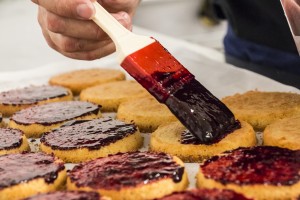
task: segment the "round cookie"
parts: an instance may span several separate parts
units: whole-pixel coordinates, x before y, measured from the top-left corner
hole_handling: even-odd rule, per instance
[[[25,200],[108,200],[107,198],[103,197],[102,197],[96,192],[75,191],[74,191],[58,191],[56,192],[52,192],[44,194],[40,194],[24,199]]]
[[[160,103],[152,97],[145,97],[121,103],[117,112],[117,118],[126,122],[131,123],[135,123],[138,127],[141,132],[152,132],[158,128],[162,124],[174,121],[177,121],[177,119],[171,112],[166,105]]]
[[[232,151],[226,152],[224,154],[215,156],[207,160],[202,164],[200,165],[200,169],[197,175],[197,186],[200,188],[221,188],[230,189],[243,194],[247,197],[259,200],[292,199],[300,195],[300,150],[295,151],[283,148],[267,146],[256,146],[258,147],[246,148],[240,148]]]
[[[107,112],[112,112],[112,111],[116,112],[120,104],[120,103],[145,96],[150,96],[146,89],[145,89],[135,81],[129,80],[124,80],[126,81],[121,81],[111,82],[103,84],[88,88],[84,90],[80,93],[80,100],[82,100],[92,102],[98,104],[102,106],[102,111]]]
[[[191,189],[193,190],[188,190],[181,192],[177,192],[173,194],[167,196],[160,199],[158,200],[250,200],[242,195],[231,190],[211,189]]]
[[[11,90],[0,93],[0,110],[4,116],[10,116],[16,112],[34,105],[39,105],[51,102],[64,101],[72,100],[73,96],[70,90],[66,88],[58,86],[43,85],[39,86],[31,86],[18,89]]]
[[[234,113],[235,117],[239,119],[247,122],[251,124],[255,130],[262,130],[268,125],[279,119],[295,116],[300,114],[300,94],[283,92],[269,92],[253,91],[249,91],[243,94],[237,94],[223,98],[222,100],[230,109]]]
[[[26,137],[21,130],[8,128],[0,128],[0,155],[8,154],[12,153],[16,153],[30,150],[29,144]]]
[[[101,158],[77,165],[69,172],[67,182],[67,188],[73,190],[77,190],[96,191],[105,196],[110,197],[115,200],[126,200],[135,199],[135,200],[160,198],[173,192],[185,190],[188,185],[188,181],[187,174],[185,170],[183,162],[179,159],[163,153],[158,154],[147,152],[136,152],[132,153],[119,154],[103,158]]]
[[[256,145],[256,136],[254,131],[252,127],[247,123],[241,120],[241,128],[237,129],[233,132],[228,134],[221,140],[211,144],[203,144],[185,128],[182,124],[178,122],[174,122],[160,126],[156,131],[151,134],[150,143],[150,147],[151,151],[160,152],[164,152],[178,157],[185,162],[202,162],[203,160],[225,151],[235,149],[239,147],[247,147]]]
[[[43,193],[57,190],[63,188],[66,178],[66,171],[64,165],[64,163],[52,156],[42,153],[22,153],[18,154],[9,154],[0,156],[0,167],[1,171],[0,176],[0,199],[11,200],[20,199],[28,197],[39,193]]]
[[[9,127],[18,129],[22,130],[25,134],[27,138],[33,137],[34,138],[41,137],[42,133],[47,132],[58,127],[67,121],[78,119],[92,119],[96,118],[101,117],[100,106],[88,102],[78,101],[68,101],[64,102],[57,102],[34,106],[24,109],[14,114],[11,118],[9,123]]]
[[[66,162],[76,163],[102,157],[107,157],[108,155],[122,152],[137,151],[143,144],[143,138],[134,124],[127,124],[121,121],[108,118],[103,118],[101,119],[96,119],[88,121],[76,121],[72,124],[63,126],[50,132],[43,134],[40,141],[41,141],[40,149],[47,153],[55,153],[53,154]]]
[[[125,80],[125,75],[122,71],[118,70],[108,69],[92,68],[94,69],[85,69],[72,71],[54,76],[50,78],[49,83],[52,85],[58,85],[66,87],[71,89],[72,92],[76,95],[80,93],[83,89],[93,86],[109,82],[116,81]]]
[[[264,135],[263,139],[264,145],[275,146],[277,146],[294,150],[300,150],[300,116],[295,117],[287,118],[280,120],[279,120],[267,126],[263,134]]]

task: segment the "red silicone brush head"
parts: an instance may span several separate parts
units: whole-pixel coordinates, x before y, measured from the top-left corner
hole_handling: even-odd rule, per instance
[[[126,57],[121,66],[134,78],[152,94],[159,101],[166,104],[173,113],[187,128],[194,135],[202,142],[206,144],[215,142],[221,139],[227,134],[240,127],[240,125],[235,119],[231,111],[219,100],[209,92],[206,88],[202,86],[186,68],[167,51],[159,42],[155,41],[155,42],[132,54]]]

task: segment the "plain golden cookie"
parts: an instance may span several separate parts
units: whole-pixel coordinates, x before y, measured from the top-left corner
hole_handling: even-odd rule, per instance
[[[242,120],[241,124],[241,128],[234,131],[226,136],[221,140],[215,143],[207,145],[197,142],[197,138],[187,131],[185,127],[179,122],[175,122],[163,125],[159,127],[156,131],[151,134],[150,143],[150,147],[151,151],[160,152],[164,152],[178,157],[185,162],[201,162],[205,159],[221,153],[225,151],[234,149],[240,147],[248,147],[256,145],[256,136],[252,126]],[[189,141],[193,141],[193,143],[190,142],[187,144],[180,143],[183,136],[185,137],[189,137]]]
[[[64,161],[70,163],[77,163],[94,159],[101,157],[106,157],[113,154],[137,151],[143,144],[143,138],[135,125],[125,123],[121,121],[109,118],[101,118],[101,119],[74,121],[72,123],[68,123],[59,128],[47,133],[43,134],[40,141],[41,141],[40,149],[47,153],[53,154]]]
[[[244,148],[240,148],[214,156],[200,164],[199,170],[196,183],[198,188],[209,188],[230,189],[243,194],[247,197],[257,200],[287,200],[297,198],[300,194],[300,179],[299,175],[300,171],[300,150],[292,150],[284,148],[269,146],[255,146],[257,147]]]
[[[157,129],[158,126],[162,124],[174,121],[177,121],[177,119],[171,112],[166,105],[160,103],[152,97],[145,97],[121,103],[117,112],[117,118],[126,122],[131,123],[135,123],[138,127],[141,132],[152,132]]]
[[[154,199],[159,198],[177,191],[182,191],[188,187],[188,179],[184,164],[179,158],[161,153],[159,154],[147,152],[134,152],[132,153],[119,154],[103,158],[96,159],[88,162],[82,163],[76,166],[69,172],[67,182],[67,188],[70,190],[75,190],[96,191],[105,196],[110,197],[115,200],[137,200]]]
[[[135,81],[131,80],[127,80],[125,81],[121,81],[105,83],[103,84],[88,88],[84,90],[80,93],[80,99],[86,101],[92,102],[98,104],[102,106],[102,111],[105,112],[112,112],[112,111],[116,112],[120,104],[121,103],[130,100],[139,98],[145,96],[150,96],[146,89],[143,88],[140,84]]]
[[[34,106],[24,109],[14,114],[10,119],[9,123],[9,127],[18,129],[22,130],[25,134],[27,138],[35,138],[40,137],[43,133],[51,131],[53,129],[57,128],[68,121],[77,119],[80,120],[87,120],[101,117],[100,106],[89,102],[77,101],[67,101],[63,102],[57,102]]]
[[[0,166],[1,170],[0,177],[0,199],[6,200],[10,200],[21,199],[35,195],[39,193],[44,193],[58,190],[64,188],[66,179],[66,171],[63,162],[50,155],[42,153],[21,153],[17,154],[9,154],[0,156]]]
[[[300,114],[300,94],[284,92],[268,92],[254,91],[250,91],[243,94],[237,94],[223,98],[222,100],[230,109],[234,113],[235,117],[241,120],[245,121],[249,123],[253,126],[255,130],[262,130],[268,125],[279,119],[295,116]]]
[[[30,151],[29,143],[28,142],[26,137],[22,131],[17,129],[5,128],[0,128],[0,155],[8,154],[12,153],[16,153],[26,151]]]
[[[116,81],[125,80],[125,75],[122,71],[118,70],[108,69],[92,68],[94,69],[87,69],[77,70],[61,74],[59,74],[50,78],[49,83],[52,85],[58,85],[66,87],[71,89],[72,92],[76,95],[80,93],[83,89],[93,86],[109,82]]]
[[[59,86],[42,85],[38,86],[30,86],[18,89],[9,90],[0,93],[0,110],[4,116],[10,116],[16,112],[29,107],[36,105],[41,105],[46,103],[72,100],[73,96],[71,91],[69,89]]]
[[[263,139],[264,145],[275,146],[277,146],[294,150],[300,149],[300,116],[297,117],[287,118],[280,120],[277,121],[267,126],[263,134],[264,135]]]

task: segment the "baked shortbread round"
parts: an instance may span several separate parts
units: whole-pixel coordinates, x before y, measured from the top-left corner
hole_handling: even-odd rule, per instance
[[[121,103],[130,100],[139,98],[145,96],[150,96],[146,89],[145,89],[135,81],[131,80],[124,80],[126,81],[121,81],[111,82],[103,84],[88,88],[84,90],[80,93],[80,100],[82,100],[92,102],[98,104],[102,106],[102,111],[107,112],[112,112],[112,111],[116,112],[120,104]]]
[[[43,194],[39,194],[25,199],[23,200],[109,200],[109,199],[105,197],[101,197],[99,193],[95,192],[76,191],[55,191],[57,192],[52,192]]]
[[[159,199],[160,200],[249,200],[251,199],[247,198],[241,194],[235,192],[231,190],[213,189],[191,189],[193,190],[188,190],[181,192],[177,192]]]
[[[177,119],[171,112],[166,105],[160,103],[152,97],[145,97],[121,103],[117,112],[117,118],[126,122],[131,123],[135,123],[138,127],[141,132],[152,132],[157,129],[159,125],[173,121],[177,121]]]
[[[235,130],[231,133],[226,133],[224,138],[214,143],[210,144],[204,144],[187,130],[180,122],[174,122],[160,126],[156,131],[151,134],[150,143],[150,147],[151,151],[160,152],[164,152],[178,157],[185,162],[202,162],[203,160],[226,151],[238,148],[239,147],[250,147],[256,145],[256,136],[254,131],[252,127],[247,122],[241,121],[241,128]]]
[[[67,188],[73,190],[77,190],[96,191],[105,196],[110,197],[115,200],[126,200],[135,199],[135,200],[160,198],[173,192],[185,190],[188,185],[188,181],[187,174],[185,170],[183,162],[178,158],[162,153],[159,154],[147,152],[136,152],[132,153],[119,154],[103,158],[101,158],[77,165],[68,173]]]
[[[8,154],[12,153],[16,153],[30,150],[29,144],[26,137],[21,130],[8,128],[0,128],[0,155]]]
[[[58,160],[53,156],[42,153],[38,153],[29,153],[9,154],[0,156],[0,167],[1,171],[0,176],[0,199],[11,200],[20,199],[35,195],[35,194],[48,192],[57,190],[63,188],[65,183],[66,177],[66,172],[63,161]]]
[[[257,147],[245,148],[240,148],[232,151],[226,152],[224,154],[215,156],[205,161],[200,167],[199,173],[197,175],[197,186],[200,188],[223,188],[230,189],[243,194],[247,197],[259,200],[292,199],[300,195],[300,150],[291,150],[279,147],[263,146],[255,146]]]
[[[125,80],[125,75],[122,71],[118,70],[109,69],[91,68],[93,69],[88,69],[76,70],[57,75],[50,78],[49,83],[52,85],[58,85],[66,87],[71,89],[72,92],[77,95],[78,94],[84,89],[93,86],[109,82],[116,81]]]
[[[9,127],[18,129],[22,130],[25,134],[27,138],[34,138],[41,137],[42,133],[47,132],[58,127],[64,123],[71,120],[78,119],[92,119],[96,118],[101,117],[100,106],[92,103],[80,101],[67,101],[63,102],[59,102],[51,103],[35,106],[30,107],[22,110],[14,114],[11,118],[9,123]]]
[[[51,102],[65,101],[72,100],[73,96],[71,91],[69,89],[58,86],[42,85],[40,86],[31,86],[18,89],[10,90],[0,93],[0,110],[4,116],[9,116],[22,109],[24,109],[34,105],[39,105]]]
[[[263,139],[264,145],[275,146],[277,146],[294,150],[300,150],[300,115],[296,117],[287,118],[280,120],[277,121],[267,126],[265,130],[264,129]]]
[[[255,130],[262,130],[268,125],[279,119],[295,116],[300,114],[300,94],[284,92],[269,92],[253,91],[249,91],[243,94],[237,94],[223,98],[222,100],[230,109],[234,113],[235,117],[241,120],[245,121],[249,123],[253,126]]]
[[[143,144],[143,138],[134,124],[127,124],[121,121],[108,118],[103,118],[101,119],[96,119],[88,121],[74,121],[74,123],[67,126],[64,125],[60,128],[56,129],[51,132],[45,133],[41,138],[41,142],[40,149],[47,153],[53,153],[65,162],[76,163],[102,157],[107,157],[108,155],[123,152],[137,151]]]

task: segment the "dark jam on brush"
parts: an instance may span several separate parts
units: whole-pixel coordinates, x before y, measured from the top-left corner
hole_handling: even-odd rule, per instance
[[[24,199],[25,200],[98,200],[100,199],[100,195],[96,192],[75,191],[74,191],[56,191],[58,192],[53,192],[45,194],[41,194],[31,197]]]
[[[240,148],[227,153],[227,154],[220,156],[215,156],[203,163],[200,167],[205,177],[211,179],[221,182],[223,184],[235,183],[240,185],[257,184],[282,185],[292,185],[300,181],[300,150],[295,151],[278,147],[262,146],[247,148]]]
[[[96,150],[122,139],[127,136],[136,132],[137,130],[134,124],[127,124],[121,121],[108,118],[100,118],[102,119],[89,120],[91,121],[86,120],[72,121],[63,125],[62,127],[51,132],[44,134],[41,139],[41,142],[46,145],[51,147],[53,149],[65,150],[69,150],[79,148],[87,148],[91,150]]]
[[[197,81],[191,73],[185,68],[158,42],[154,42],[148,46],[132,54],[125,59],[121,65],[133,77],[155,97],[159,101],[166,104],[172,112],[190,132],[198,138],[202,143],[207,144],[220,140],[230,130],[231,132],[241,127],[236,121],[233,114],[226,106]]]
[[[57,179],[58,173],[64,169],[64,163],[54,163],[55,159],[52,155],[41,153],[22,153],[20,154],[12,154],[4,155],[0,156],[0,167],[1,171],[0,176],[0,190],[5,188],[29,181],[36,178],[43,178],[46,183],[52,183]]]
[[[94,189],[120,189],[124,187],[134,187],[138,185],[145,184],[165,178],[172,178],[175,183],[180,182],[185,168],[174,162],[173,158],[167,154],[161,153],[137,152],[131,153],[119,154],[104,158],[102,158],[91,161],[76,166],[68,173],[72,183],[76,184],[77,187],[90,187]]]
[[[0,93],[0,103],[6,105],[17,105],[34,104],[40,101],[61,97],[63,97],[69,95],[69,94],[68,90],[62,87],[58,86],[49,86],[46,85],[42,86],[35,86],[27,87],[20,89],[11,90],[3,92]]]
[[[35,106],[22,110],[16,113],[12,116],[12,120],[18,124],[27,125],[35,123],[44,125],[48,126],[68,120],[71,120],[78,117],[81,117],[92,114],[98,114],[99,110],[100,110],[100,106],[88,102],[78,101],[66,101],[64,102],[58,102]]]
[[[22,131],[16,129],[4,128],[0,128],[0,150],[8,150],[20,147],[22,143],[22,135],[23,135]]]

